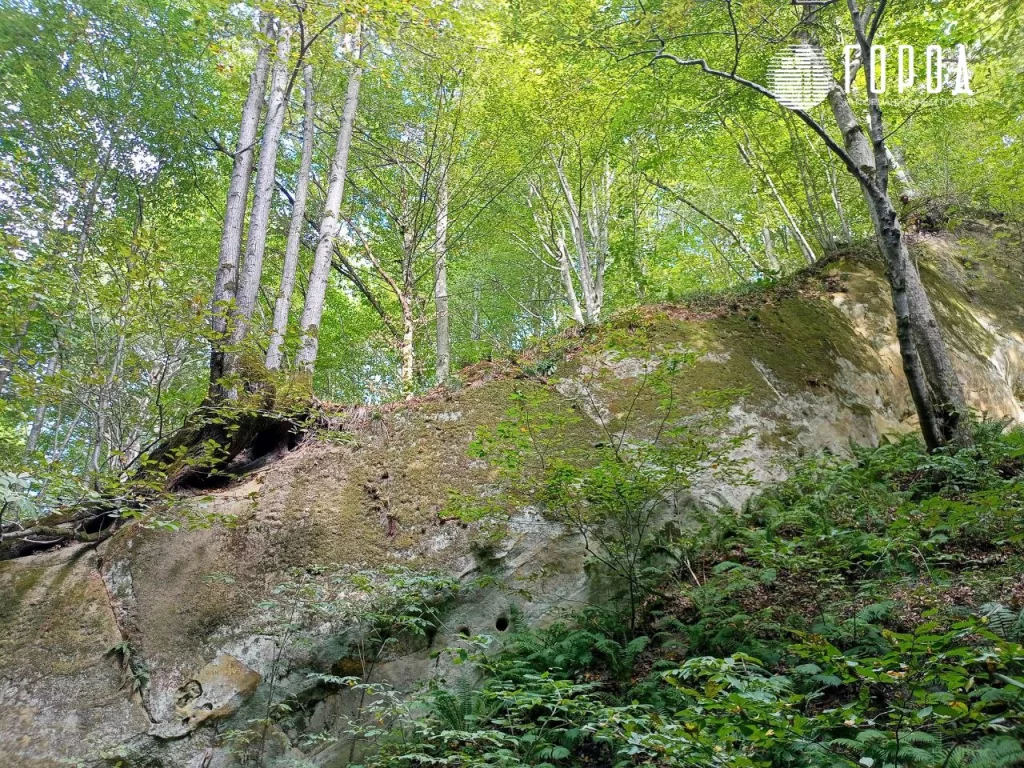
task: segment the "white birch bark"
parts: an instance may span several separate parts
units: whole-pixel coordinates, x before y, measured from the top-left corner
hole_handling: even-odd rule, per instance
[[[556,246],[560,271],[560,275],[574,321],[581,326],[586,325],[586,321],[577,295],[572,277],[571,261],[563,231],[559,230],[556,239]]]
[[[895,178],[899,185],[901,198],[909,201],[919,197],[919,192],[908,171],[898,160],[890,148],[886,147],[885,152],[888,160],[890,172]]]
[[[45,420],[47,405],[44,400],[37,406],[32,425],[26,443],[26,453],[33,454],[38,446]],[[58,367],[59,351],[55,348],[47,360],[43,376],[44,379],[52,378],[56,374]]]
[[[313,149],[314,130],[313,71],[311,65],[304,67],[304,112],[302,153],[296,187],[279,291],[275,305],[271,336],[265,361],[268,371],[280,368],[284,339],[286,334],[297,267],[308,192]]]
[[[531,182],[529,195],[527,201],[538,233],[541,246],[546,254],[554,261],[552,266],[558,270],[567,301],[574,321],[579,325],[587,325],[579,302],[573,279],[573,269],[563,229],[552,224],[547,232],[540,215],[534,205],[534,199],[542,199],[537,184]],[[543,261],[539,254],[536,254],[538,259]],[[554,241],[549,243],[549,238]]]
[[[447,238],[449,195],[447,167],[440,176],[438,193],[436,233],[435,289],[436,329],[436,378],[438,383],[445,383],[450,375],[450,343],[447,262]]]
[[[274,192],[276,164],[280,138],[287,109],[286,93],[290,70],[289,65],[292,29],[286,24],[278,30],[276,54],[258,164],[244,260],[241,267],[241,275],[236,293],[231,340],[232,347],[240,344],[247,334],[255,307],[260,284],[272,201]]]
[[[254,148],[270,60],[270,42],[264,42],[259,49],[254,70],[250,77],[249,91],[243,109],[230,180],[219,252],[219,259],[211,306],[211,325],[215,335],[225,334],[227,329],[227,306],[234,298],[249,184],[252,175]],[[224,353],[222,343],[215,339],[211,356],[211,383],[218,381],[224,374]],[[261,23],[261,31],[269,34],[272,21],[268,18]]]
[[[301,334],[300,346],[296,358],[296,364],[302,371],[313,372],[318,352],[318,338],[331,262],[331,254],[339,229],[339,217],[359,95],[362,70],[360,59],[362,46],[359,26],[349,37],[347,46],[353,59],[348,82],[341,123],[331,169],[314,261],[310,275],[305,304],[300,322]]]
[[[606,158],[601,179],[591,184],[591,205],[588,211],[588,224],[595,258],[593,268],[594,290],[594,300],[598,319],[603,309],[604,293],[604,277],[610,256],[610,246],[609,229],[611,210],[611,190],[614,177]]]
[[[592,267],[590,253],[582,223],[580,211],[561,163],[552,152],[551,159],[555,167],[560,186],[566,202],[567,217],[573,239],[579,259],[579,273],[581,286],[583,293],[587,324],[593,324],[599,320],[600,309],[597,302],[596,289]]]
[[[777,274],[780,270],[780,266],[776,255],[771,230],[765,221],[762,225],[762,238],[765,251],[765,256],[772,271]]]
[[[416,246],[414,229],[408,191],[403,185],[400,197],[399,229],[402,235],[402,286],[398,296],[401,307],[403,333],[400,346],[401,364],[401,377],[402,385],[407,397],[411,397],[414,385],[415,365],[413,300],[414,282],[413,266]]]
[[[828,96],[828,100],[831,110],[842,135],[847,153],[859,168],[866,174],[873,177],[876,169],[874,156],[867,138],[849,103],[846,93],[839,84],[835,82]]]

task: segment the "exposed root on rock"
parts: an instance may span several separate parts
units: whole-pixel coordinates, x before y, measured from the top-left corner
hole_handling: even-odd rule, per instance
[[[82,503],[73,508],[42,517],[25,528],[17,523],[11,523],[0,528],[0,561],[26,556],[73,542],[98,544],[113,534],[122,521],[121,511],[129,505],[110,500],[99,500]]]

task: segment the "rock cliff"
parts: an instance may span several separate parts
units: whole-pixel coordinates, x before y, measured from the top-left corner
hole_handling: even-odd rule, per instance
[[[844,451],[852,443],[874,444],[886,434],[913,431],[915,417],[900,367],[886,285],[875,262],[850,258],[832,263],[765,292],[685,306],[658,306],[622,313],[603,327],[513,362],[482,365],[464,372],[464,387],[389,407],[341,410],[326,428],[275,462],[223,488],[183,491],[179,500],[207,523],[166,532],[131,523],[99,546],[87,543],[0,563],[0,765],[27,768],[74,764],[207,768],[233,765],[223,734],[266,712],[269,698],[303,701],[306,733],[336,730],[354,695],[309,682],[309,670],[342,673],[352,653],[345,632],[329,633],[317,647],[282,653],[263,627],[262,603],[292,568],[321,564],[374,568],[394,564],[441,569],[463,579],[487,571],[495,584],[469,592],[448,607],[444,624],[429,641],[402,650],[373,673],[401,687],[434,673],[433,651],[462,633],[502,635],[512,612],[539,621],[557,608],[596,598],[581,543],[532,508],[514,515],[503,538],[482,548],[477,526],[444,515],[450,494],[501,494],[496,470],[466,450],[480,428],[500,421],[513,391],[543,391],[552,408],[581,416],[573,439],[599,441],[606,430],[626,428],[632,441],[647,440],[658,421],[658,398],[635,395],[635,383],[670,354],[689,353],[691,362],[675,374],[685,392],[730,392],[725,433],[745,436],[733,453],[746,461],[750,476],[732,484],[701,476],[676,508],[738,504],[759,484],[781,476],[790,457],[823,450]],[[1000,227],[978,224],[960,233],[922,236],[914,247],[973,408],[994,418],[1024,418],[1024,259],[1018,242]],[[338,746],[305,747],[298,730],[275,729],[270,754],[325,766],[344,765],[348,752]]]

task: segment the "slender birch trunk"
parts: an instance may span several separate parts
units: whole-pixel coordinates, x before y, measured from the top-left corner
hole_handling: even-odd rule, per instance
[[[287,88],[290,70],[289,64],[292,29],[287,24],[278,30],[276,55],[257,171],[245,251],[232,319],[231,346],[235,347],[243,341],[247,333],[255,308],[261,280],[264,256],[275,183],[276,164],[280,138],[287,109]],[[233,366],[229,362],[227,374]]]
[[[400,194],[400,208],[398,224],[402,237],[402,285],[398,296],[401,307],[403,333],[400,348],[402,385],[407,397],[411,397],[415,381],[415,355],[414,342],[415,322],[413,313],[414,283],[413,267],[416,247],[415,234],[408,192],[404,184]]]
[[[827,153],[826,175],[828,179],[829,183],[830,196],[839,219],[842,236],[842,243],[847,245],[851,243],[853,239],[852,229],[841,200],[837,174],[833,166],[833,159],[831,153]]]
[[[472,341],[477,342],[481,340],[482,332],[480,317],[480,307],[482,299],[482,290],[479,281],[475,280],[473,286],[473,303],[471,323],[470,336]]]
[[[447,263],[447,238],[449,195],[447,167],[440,176],[438,195],[438,209],[436,229],[435,291],[436,323],[436,381],[442,384],[447,381],[450,375],[450,344]]]
[[[771,230],[766,222],[762,224],[762,238],[765,251],[765,255],[771,270],[777,275],[780,270],[780,265],[776,255]]]
[[[901,198],[907,201],[915,199],[919,196],[919,192],[908,171],[898,160],[895,154],[887,146],[885,152],[892,176],[896,179],[900,187],[901,193]]]
[[[248,192],[254,161],[255,143],[270,61],[270,45],[268,41],[260,45],[254,70],[250,77],[249,91],[243,108],[228,192],[220,245],[218,264],[211,304],[211,326],[215,336],[212,344],[210,370],[211,394],[222,395],[218,381],[225,375],[225,354],[223,338],[227,331],[227,319],[230,303],[234,299]],[[261,32],[270,35],[272,20],[268,17],[261,19]]]
[[[599,321],[600,309],[597,302],[596,288],[589,249],[583,227],[579,209],[560,160],[551,153],[551,159],[555,167],[560,186],[566,202],[568,223],[579,258],[579,276],[583,293],[587,324],[593,324]]]
[[[802,152],[800,145],[800,136],[796,131],[792,121],[783,109],[784,121],[790,136],[790,142],[791,148],[796,158],[797,167],[807,206],[808,216],[812,229],[820,245],[824,247],[829,253],[834,253],[837,248],[836,239],[829,224],[825,211],[824,206],[820,204],[820,196],[817,183],[812,171],[808,157],[814,157],[812,147],[810,153]]]
[[[816,254],[804,235],[799,225],[773,181],[770,175],[756,160],[752,152],[748,147],[738,144],[739,151],[744,161],[751,169],[756,171],[763,178],[789,224],[791,230],[797,239],[800,250],[809,265],[814,264],[816,260]]]
[[[37,406],[33,421],[26,443],[26,452],[30,454],[34,453],[38,445],[45,422],[47,406],[45,400]],[[44,380],[53,377],[57,373],[59,357],[59,351],[56,347],[48,357],[43,376]]]
[[[292,295],[294,287],[307,199],[313,150],[314,130],[313,69],[308,64],[304,69],[304,115],[302,153],[296,187],[279,291],[275,306],[272,331],[265,362],[267,370],[277,370],[281,365],[283,344],[287,329]]]
[[[90,475],[95,479],[100,473],[104,447],[106,442],[106,430],[111,388],[120,371],[126,340],[125,334],[122,328],[117,341],[114,358],[110,369],[101,386],[97,406],[97,416],[94,443],[92,448],[89,466]]]
[[[607,158],[599,181],[591,184],[591,205],[588,211],[588,222],[595,261],[593,266],[594,298],[598,319],[603,310],[604,292],[604,277],[610,256],[610,247],[609,228],[611,212],[611,190],[614,177]]]
[[[556,237],[556,247],[560,271],[560,275],[574,321],[581,326],[587,325],[573,282],[571,264],[564,234],[560,229]]]
[[[540,215],[534,206],[533,198],[542,199],[538,185],[532,182],[527,200],[544,252],[554,261],[554,267],[558,270],[567,301],[574,320],[580,326],[587,325],[579,302],[573,279],[573,270],[563,228],[552,221],[546,232]]]
[[[331,262],[331,253],[340,228],[339,217],[358,101],[362,71],[360,60],[362,50],[361,33],[358,25],[349,38],[347,46],[353,59],[336,147],[333,159],[314,261],[311,271],[300,326],[302,334],[296,360],[297,368],[310,373],[314,368],[318,352],[318,338]]]

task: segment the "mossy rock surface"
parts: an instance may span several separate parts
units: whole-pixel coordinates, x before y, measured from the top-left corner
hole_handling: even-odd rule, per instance
[[[107,652],[122,640],[93,549],[77,546],[0,564],[0,765],[12,768],[33,768],[58,765],[59,760],[94,755],[148,729],[149,722],[139,700],[126,684],[118,659]]]
[[[597,442],[627,422],[631,440],[649,439],[660,417],[658,396],[632,396],[647,367],[683,352],[693,361],[673,374],[680,392],[692,397],[679,419],[700,415],[700,393],[730,391],[722,433],[750,435],[736,451],[755,481],[778,479],[792,456],[826,449],[841,452],[852,442],[875,444],[883,434],[912,432],[916,421],[901,370],[886,284],[878,263],[841,260],[760,297],[747,295],[697,307],[670,306],[633,310],[584,335],[549,344],[543,361],[476,367],[461,390],[376,409],[351,410],[342,433],[323,434],[260,470],[214,492],[191,491],[183,500],[225,522],[201,530],[157,531],[130,525],[94,551],[83,546],[0,565],[0,661],[6,702],[33,696],[60,711],[60,681],[74,681],[76,698],[92,677],[104,680],[97,700],[117,702],[121,729],[144,733],[149,725],[144,712],[119,685],[120,670],[103,652],[120,639],[129,641],[152,672],[145,704],[158,722],[173,718],[178,690],[221,653],[228,653],[267,679],[268,645],[259,638],[260,602],[291,567],[317,564],[372,568],[394,564],[440,568],[464,576],[485,570],[524,588],[521,594],[491,591],[466,598],[453,609],[450,626],[488,632],[515,602],[528,620],[542,620],[558,607],[591,598],[582,547],[533,510],[522,510],[505,540],[478,558],[474,527],[444,514],[450,493],[498,496],[503,491],[497,470],[468,451],[479,430],[502,421],[514,391],[544,394],[548,408],[573,422],[563,438],[574,446]],[[1024,289],[1020,246],[986,232],[971,232],[966,249],[947,236],[924,240],[914,247],[973,406],[994,416],[1024,418],[1019,393],[1024,392]],[[48,716],[20,705],[0,715],[0,756],[10,761],[10,744],[32,740],[40,754],[62,755],[75,748],[46,725]],[[753,490],[748,483],[729,485],[709,477],[694,479],[694,503],[739,503]],[[430,669],[429,647],[392,662],[383,672],[404,685]],[[205,728],[179,742],[180,755],[206,748]],[[451,640],[442,630],[433,641],[435,648]],[[236,717],[259,716],[245,706]],[[298,659],[294,680],[304,674]]]

